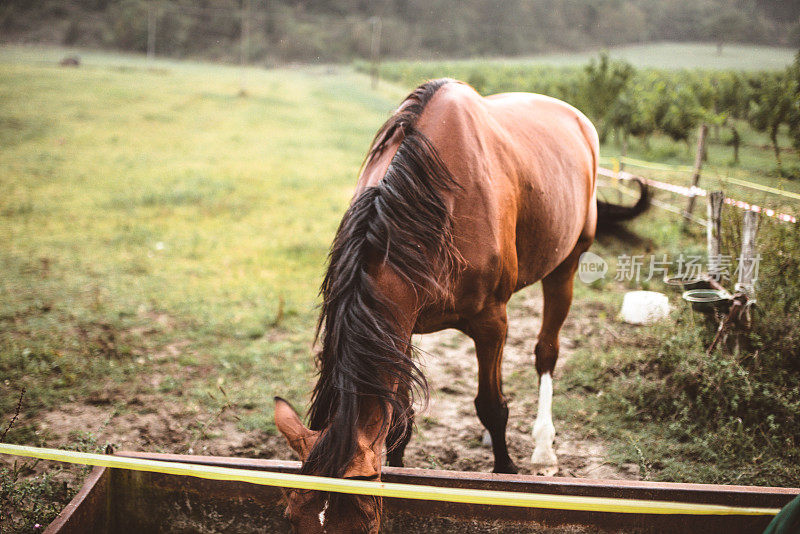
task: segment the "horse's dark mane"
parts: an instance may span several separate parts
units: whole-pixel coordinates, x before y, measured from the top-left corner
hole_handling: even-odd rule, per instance
[[[356,432],[362,400],[368,398],[380,406],[381,426],[410,424],[408,408],[388,384],[398,382],[398,391],[427,394],[427,383],[414,360],[409,340],[399,338],[393,318],[395,307],[374,285],[370,270],[383,262],[410,284],[426,304],[444,297],[450,275],[459,267],[460,259],[452,240],[452,219],[442,194],[458,186],[428,138],[416,129],[418,119],[436,91],[451,80],[425,82],[408,96],[399,110],[380,129],[365,160],[365,166],[385,150],[394,135],[400,132],[402,140],[382,180],[375,186],[366,188],[353,202],[343,217],[330,251],[328,268],[321,288],[322,302],[317,334],[323,345],[317,356],[319,379],[315,387],[309,412],[311,430],[327,430],[317,441],[304,464],[303,472],[326,476],[341,477],[356,452]],[[394,415],[389,422],[390,407]]]

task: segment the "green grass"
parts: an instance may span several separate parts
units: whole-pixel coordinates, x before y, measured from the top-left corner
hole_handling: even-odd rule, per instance
[[[80,69],[57,67],[63,50],[5,46],[0,51],[0,270],[0,411],[3,431],[23,386],[27,389],[20,416],[5,440],[36,445],[65,445],[40,425],[39,414],[69,405],[109,402],[108,412],[137,417],[156,408],[136,400],[144,397],[177,413],[192,414],[171,445],[164,439],[154,450],[182,452],[207,436],[219,435],[217,415],[233,413],[240,431],[273,434],[272,396],[282,394],[303,410],[313,381],[312,339],[319,285],[331,239],[350,198],[361,160],[375,131],[403,95],[393,86],[369,91],[369,79],[347,69],[245,70],[246,96],[240,96],[242,70],[230,66],[166,61],[146,62],[142,57],[83,52]],[[31,504],[8,489],[18,475],[3,470],[3,496],[32,513],[0,521],[24,529],[53,515],[44,503]],[[50,479],[43,479],[24,491],[55,499]]]
[[[27,386],[26,410],[49,408],[69,397],[81,397],[112,382],[128,384],[141,370],[134,356],[144,356],[149,371],[163,364],[150,359],[162,346],[187,341],[185,369],[213,366],[215,376],[192,386],[199,391],[215,388],[217,370],[227,382],[237,381],[236,400],[253,406],[251,411],[268,414],[273,393],[305,399],[313,371],[310,352],[316,297],[329,244],[350,197],[355,177],[371,136],[401,96],[396,90],[368,91],[368,80],[345,69],[332,74],[324,70],[247,70],[247,96],[239,96],[241,72],[233,67],[165,62],[149,65],[140,58],[124,57],[122,70],[114,55],[86,53],[80,69],[61,68],[49,62],[62,52],[48,50],[40,63],[31,63],[30,48],[7,48],[0,50],[0,135],[6,141],[0,159],[0,247],[2,319],[0,338],[0,372],[6,381],[0,400],[0,414],[11,412],[15,388]],[[152,319],[161,314],[170,318],[166,326]],[[113,337],[115,348],[109,352],[105,337]]]

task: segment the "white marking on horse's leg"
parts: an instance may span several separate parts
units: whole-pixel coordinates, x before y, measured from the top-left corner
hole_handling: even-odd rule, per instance
[[[325,517],[329,502],[326,499],[324,506],[318,516],[319,521],[321,526],[324,527]]]
[[[540,376],[539,397],[537,416],[533,429],[533,437],[535,446],[531,460],[534,465],[543,466],[556,466],[558,462],[553,448],[553,444],[555,435],[555,430],[552,419],[552,405],[553,387],[552,378],[550,373],[545,373]]]

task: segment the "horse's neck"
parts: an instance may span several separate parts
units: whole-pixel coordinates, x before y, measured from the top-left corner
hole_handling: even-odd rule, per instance
[[[393,304],[394,312],[393,322],[396,323],[396,333],[399,338],[410,343],[411,334],[418,315],[421,303],[419,294],[410,283],[401,276],[391,267],[385,264],[381,264],[370,269],[376,289],[389,301]]]
[[[362,169],[357,182],[353,198],[357,198],[366,188],[376,186],[385,175],[402,141],[402,136],[398,134],[388,141],[386,145],[380,153],[370,157],[369,156]]]

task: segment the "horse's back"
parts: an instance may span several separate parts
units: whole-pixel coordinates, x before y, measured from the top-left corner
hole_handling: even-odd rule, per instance
[[[515,92],[492,95],[483,98],[491,114],[498,122],[504,130],[514,137],[521,150],[529,150],[534,147],[559,152],[569,148],[575,150],[570,161],[575,166],[580,166],[581,171],[594,171],[599,147],[598,135],[591,121],[579,110],[566,102],[541,94]],[[542,165],[552,164],[552,161],[540,161]]]
[[[479,308],[482,298],[493,295],[500,299],[508,298],[514,290],[539,280],[562,262],[569,254],[582,234],[594,231],[594,185],[597,154],[597,135],[591,123],[575,108],[553,98],[527,93],[506,93],[483,98],[465,84],[447,84],[438,91],[423,113],[419,127],[431,140],[441,157],[463,188],[454,200],[454,214],[458,230],[458,245],[472,272],[464,273],[474,299],[467,295],[461,300]]]
[[[598,136],[593,125],[580,111],[568,104],[548,96],[526,93],[506,93],[486,98],[492,114],[512,140],[515,152],[521,154],[517,177],[519,196],[516,244],[519,267],[517,288],[537,281],[554,269],[569,255],[579,238],[593,239],[596,221],[595,185],[599,145]]]

